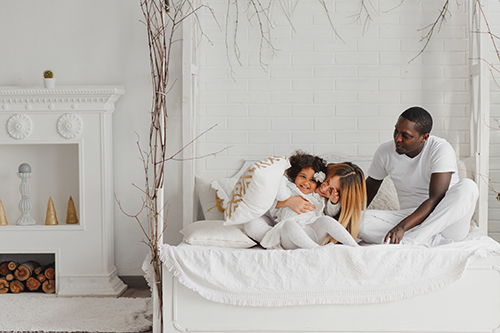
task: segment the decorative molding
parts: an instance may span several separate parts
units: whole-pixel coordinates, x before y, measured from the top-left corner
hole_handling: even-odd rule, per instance
[[[0,87],[0,112],[5,111],[30,111],[28,112],[43,111],[51,112],[58,111],[84,110],[93,111],[110,111],[114,110],[114,104],[120,96],[124,94],[124,88],[111,86],[103,86],[71,87],[69,86],[52,89],[34,88],[10,87]]]
[[[31,134],[33,127],[32,121],[30,117],[24,114],[15,114],[8,119],[7,124],[7,131],[10,136],[15,139],[25,139]]]
[[[60,296],[81,296],[85,295],[106,296],[116,296],[121,294],[127,287],[119,278],[117,274],[117,270],[113,269],[110,273],[98,275],[59,275],[59,285],[57,293]]]
[[[67,139],[73,139],[81,135],[83,128],[83,123],[81,118],[77,115],[69,113],[66,113],[59,117],[57,124],[57,130],[59,134],[63,137]]]

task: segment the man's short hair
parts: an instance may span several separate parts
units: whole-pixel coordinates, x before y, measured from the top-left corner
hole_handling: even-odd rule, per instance
[[[401,117],[409,121],[416,123],[416,128],[418,132],[422,135],[423,134],[430,133],[433,123],[432,116],[424,109],[420,107],[411,107],[404,111],[400,116]]]

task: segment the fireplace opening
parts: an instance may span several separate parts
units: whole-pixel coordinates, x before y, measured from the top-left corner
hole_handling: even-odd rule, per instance
[[[55,254],[49,253],[37,253],[31,254],[24,253],[20,254],[0,254],[0,293],[12,293],[35,292],[52,294],[56,292],[56,277]]]

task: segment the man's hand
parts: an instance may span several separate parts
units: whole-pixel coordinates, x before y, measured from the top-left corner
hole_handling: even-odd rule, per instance
[[[417,209],[403,220],[396,226],[388,232],[384,239],[384,244],[390,237],[390,244],[399,244],[402,239],[405,232],[420,224],[429,216],[445,195],[446,191],[448,190],[452,175],[451,171],[444,173],[432,173],[431,178],[429,192],[429,198],[422,203]]]
[[[392,229],[388,232],[384,239],[384,244],[388,243],[393,244],[399,244],[400,242],[403,238],[405,231],[405,229],[399,224]]]
[[[315,206],[311,203],[301,196],[293,196],[281,202],[277,205],[278,208],[283,207],[287,207],[291,209],[295,212],[299,214],[304,213],[315,210]]]

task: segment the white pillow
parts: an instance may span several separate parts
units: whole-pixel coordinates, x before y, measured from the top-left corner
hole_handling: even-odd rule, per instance
[[[225,226],[224,221],[220,220],[218,221],[200,221],[190,224],[184,228],[181,232],[184,236],[184,242],[192,245],[205,246],[213,246],[231,248],[249,248],[257,244],[246,235],[236,226]]]
[[[226,225],[242,224],[261,216],[267,212],[272,206],[276,197],[284,171],[290,167],[290,163],[287,157],[270,157],[266,159],[255,163],[242,174],[236,183],[232,192],[224,214]]]
[[[390,177],[386,177],[383,181],[376,195],[373,199],[367,209],[382,210],[399,210],[400,206],[399,207],[399,202],[396,190],[392,180]]]
[[[205,178],[201,177],[195,177],[195,190],[199,198],[203,216],[205,220],[223,220],[224,218],[223,211],[219,210],[223,207],[217,204],[216,191],[212,187],[209,180]]]
[[[242,174],[250,167],[258,161],[255,160],[251,161],[247,160],[240,169],[237,173],[230,177],[227,177],[215,180],[211,182],[211,187],[216,191],[216,195],[222,202],[222,207],[223,209],[227,208],[228,203],[230,199],[232,192],[236,183],[239,179]]]

